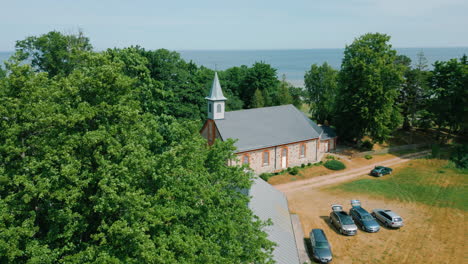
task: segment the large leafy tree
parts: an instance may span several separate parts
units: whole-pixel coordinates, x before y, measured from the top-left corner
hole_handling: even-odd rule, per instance
[[[401,121],[401,116],[398,108],[395,103],[398,96],[398,90],[403,80],[404,66],[396,62],[396,52],[388,42],[391,38],[387,35],[378,33],[368,33],[358,38],[350,45],[345,48],[339,79],[340,85],[337,101],[337,107],[336,124],[340,137],[353,141],[360,140],[364,136],[370,136],[374,141],[379,142],[386,140]]]
[[[133,57],[133,50],[83,54],[79,67],[74,67],[67,76],[49,77],[47,73],[37,73],[28,65],[10,64],[7,77],[0,81],[0,250],[0,263],[260,263],[269,261],[273,246],[260,229],[264,226],[247,207],[249,199],[238,190],[251,187],[249,177],[241,168],[227,166],[225,161],[233,157],[233,142],[218,142],[210,148],[200,136],[196,122],[180,122],[173,117],[157,113],[159,109],[146,106],[148,89],[141,86],[152,84],[145,81],[147,71],[140,67],[142,58]]]
[[[401,86],[398,99],[403,119],[403,129],[410,130],[421,118],[416,116],[421,110],[427,98],[426,99],[428,85],[429,71],[427,71],[427,61],[422,52],[418,53],[417,61],[414,68],[411,67],[411,59],[406,56],[402,55],[397,56],[397,61],[395,62],[405,67],[404,80]]]
[[[271,65],[267,64],[263,62],[256,62],[252,67],[248,69],[247,73],[241,86],[241,98],[244,102],[246,107],[250,108],[253,107],[253,102],[252,100],[257,89],[261,91],[265,102],[265,106],[270,106],[275,105],[274,101],[277,95],[278,91],[278,87],[279,81],[277,77],[276,69],[272,68]]]
[[[460,60],[452,59],[448,61],[438,61],[434,63],[434,68],[430,79],[429,98],[429,110],[433,115],[433,121],[439,129],[449,128],[450,133],[468,132],[468,60],[465,54]]]
[[[334,69],[325,62],[320,66],[313,64],[308,72],[306,72],[304,77],[306,92],[306,99],[310,106],[310,111],[313,119],[314,119],[321,123],[332,120],[335,108],[335,104],[338,87],[338,71]]]
[[[275,103],[278,105],[284,105],[291,104],[293,103],[293,99],[290,93],[290,89],[291,85],[286,81],[286,75],[283,75],[282,78],[281,82],[279,84],[278,91],[275,99]]]
[[[33,36],[29,37],[16,43],[16,52],[15,56],[22,61],[29,61],[35,70],[47,72],[51,77],[59,74],[68,74],[80,63],[82,51],[92,51],[92,46],[88,39],[81,31],[77,34],[65,35],[57,31],[52,31],[39,37]]]

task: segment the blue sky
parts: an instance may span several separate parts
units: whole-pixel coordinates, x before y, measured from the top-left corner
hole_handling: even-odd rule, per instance
[[[169,0],[162,1],[156,0],[42,0],[38,1],[8,0],[0,0],[0,51],[12,51],[16,41],[32,35],[38,35],[54,30],[70,33],[77,32],[79,28],[89,37],[95,49],[100,50],[108,48],[138,45],[149,49],[164,48],[173,50],[196,49],[298,49],[321,48],[343,48],[361,34],[369,32],[381,32],[391,35],[393,47],[468,47],[468,1],[464,0],[273,0],[239,0],[231,1],[193,0],[189,1]]]

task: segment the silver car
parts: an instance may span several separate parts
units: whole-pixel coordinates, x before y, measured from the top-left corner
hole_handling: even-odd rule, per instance
[[[377,219],[381,221],[386,227],[399,228],[403,226],[403,219],[393,211],[384,209],[374,209],[372,215]]]
[[[330,214],[330,224],[335,226],[339,231],[341,234],[346,235],[356,235],[357,231],[357,227],[354,222],[351,216],[349,215],[344,211],[343,210],[341,205],[334,204],[333,206],[332,204],[332,211]]]

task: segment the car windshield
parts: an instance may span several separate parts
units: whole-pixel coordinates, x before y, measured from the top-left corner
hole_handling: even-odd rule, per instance
[[[362,220],[365,221],[369,221],[375,219],[370,215],[363,215]]]
[[[316,244],[316,248],[329,248],[329,246],[327,242],[317,242]]]
[[[345,225],[350,225],[354,224],[353,220],[349,217],[343,217],[342,220],[342,224]]]

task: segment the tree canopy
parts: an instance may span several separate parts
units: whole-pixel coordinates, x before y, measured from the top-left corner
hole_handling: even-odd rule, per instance
[[[308,72],[306,72],[304,77],[306,92],[306,100],[310,106],[310,111],[312,118],[323,124],[326,121],[332,121],[335,109],[335,103],[338,90],[338,71],[334,69],[325,62],[320,66],[313,64]]]
[[[336,124],[339,136],[347,140],[356,141],[367,135],[377,142],[381,142],[387,139],[394,130],[401,122],[401,115],[395,103],[398,96],[398,90],[403,80],[404,66],[396,62],[396,52],[388,42],[390,38],[387,34],[369,33],[358,38],[350,45],[345,48],[343,60],[339,76],[340,86],[337,101]]]
[[[188,120],[181,109],[171,109],[174,97],[193,105],[195,112],[198,101],[192,101],[206,86],[184,98],[175,97],[179,90],[195,89],[189,85],[203,78],[205,70],[179,60],[176,55],[166,51],[149,52],[137,47],[96,52],[85,49],[69,52],[81,58],[63,72],[51,62],[39,59],[32,66],[16,61],[8,64],[6,77],[0,80],[0,250],[0,263],[270,263],[273,244],[262,230],[265,224],[254,215],[247,206],[249,198],[238,190],[250,188],[250,176],[240,167],[227,166],[226,160],[233,158],[233,141],[219,142],[209,148],[199,133],[199,119]],[[174,64],[193,74],[182,73],[178,77],[171,74],[180,70]],[[51,58],[72,56],[59,50],[59,54],[50,54]],[[169,66],[161,62],[167,60],[172,61]],[[53,35],[59,39],[71,37]]]

